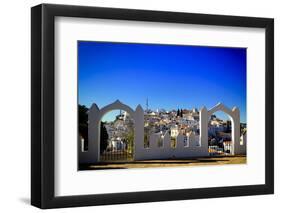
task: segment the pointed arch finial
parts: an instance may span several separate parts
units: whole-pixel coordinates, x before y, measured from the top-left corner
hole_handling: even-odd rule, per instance
[[[140,110],[143,111],[143,109],[141,105],[139,103],[136,108],[136,111]]]
[[[207,112],[207,110],[206,106],[203,106],[200,110],[200,112],[205,111]]]
[[[118,98],[114,103],[122,104],[122,103]]]
[[[99,110],[99,108],[97,104],[95,103],[93,103],[90,108],[90,110],[100,111]]]

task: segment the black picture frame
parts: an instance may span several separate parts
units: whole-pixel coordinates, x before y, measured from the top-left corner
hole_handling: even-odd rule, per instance
[[[207,198],[269,194],[274,193],[274,20],[270,18],[265,18],[230,16],[186,13],[140,10],[95,7],[42,4],[31,8],[31,204],[42,209],[51,208],[85,206],[98,205],[131,203],[164,201],[190,199]],[[54,67],[55,51],[54,42],[54,21],[57,16],[70,17],[97,18],[106,19],[125,20],[155,22],[209,25],[228,26],[259,28],[264,28],[266,33],[265,64],[266,109],[265,113],[266,117],[265,140],[265,184],[258,185],[232,186],[209,188],[187,189],[155,191],[103,194],[54,197],[54,191],[55,187],[54,152],[55,110],[54,106],[55,102]]]

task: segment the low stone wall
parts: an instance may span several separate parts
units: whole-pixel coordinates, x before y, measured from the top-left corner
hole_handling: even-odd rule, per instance
[[[186,137],[187,141],[186,146],[184,143],[185,135],[178,135],[176,138],[176,146],[172,148],[172,143],[170,134],[167,131],[163,138],[158,134],[151,134],[149,142],[149,147],[145,148],[141,146],[136,147],[134,159],[137,160],[141,160],[162,159],[183,158],[192,157],[207,156],[209,155],[208,150],[208,146],[199,146],[199,135],[192,134]],[[159,147],[158,141],[161,141],[162,146]]]
[[[163,146],[158,147],[159,135],[151,135],[149,139],[151,144],[148,148],[144,148],[144,111],[140,105],[137,106],[135,110],[117,100],[113,103],[101,109],[100,110],[96,104],[93,104],[88,113],[89,117],[88,135],[89,141],[87,152],[82,151],[81,142],[78,138],[78,147],[79,163],[94,163],[99,162],[100,156],[99,149],[100,151],[100,122],[103,115],[111,110],[120,109],[128,112],[133,118],[135,127],[134,142],[134,160],[159,159],[181,158],[205,156],[209,156],[208,149],[208,118],[214,113],[218,111],[222,111],[229,115],[232,122],[232,135],[231,154],[236,155],[246,154],[246,135],[242,135],[242,139],[240,139],[240,113],[237,107],[230,109],[219,103],[208,111],[204,106],[199,113],[199,122],[200,136],[193,133],[188,136],[187,144],[184,145],[184,135],[177,135],[175,148],[171,146],[171,136],[166,132],[163,139]]]

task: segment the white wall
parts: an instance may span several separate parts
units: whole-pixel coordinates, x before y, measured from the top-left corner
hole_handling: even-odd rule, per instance
[[[22,0],[14,1],[1,1],[1,16],[0,20],[1,24],[0,43],[1,75],[0,79],[1,103],[0,113],[1,123],[1,141],[0,158],[1,162],[0,189],[0,198],[1,202],[0,207],[0,212],[39,212],[39,210],[28,205],[30,193],[30,83],[30,7],[42,2],[37,0],[21,1]],[[278,0],[257,1],[252,1],[238,0],[234,1],[216,0],[208,1],[198,0],[194,1],[182,0],[171,0],[167,1],[161,0],[118,0],[101,0],[97,1],[93,0],[60,0],[54,1],[45,0],[44,3],[78,4],[87,5],[113,7],[121,7],[141,9],[167,10],[188,12],[235,15],[275,17],[275,67],[276,73],[275,80],[276,84],[275,105],[275,109],[281,109],[281,71],[280,59],[281,53],[281,47],[280,43],[281,31],[281,15],[280,10],[281,6]],[[66,209],[50,210],[50,212],[91,212],[95,211],[110,212],[131,212],[135,211],[148,212],[152,210],[160,212],[168,212],[175,211],[184,212],[188,211],[193,212],[230,212],[228,213],[241,211],[246,212],[262,211],[270,212],[281,207],[280,201],[281,197],[281,171],[280,167],[281,155],[275,157],[276,178],[276,194],[274,195],[228,198],[198,200],[127,205],[120,205],[97,207],[91,207]],[[280,123],[276,121],[281,118],[280,111],[276,110],[275,119],[275,132],[280,131]],[[275,140],[275,154],[280,153],[281,149],[280,141],[281,137],[276,135]]]

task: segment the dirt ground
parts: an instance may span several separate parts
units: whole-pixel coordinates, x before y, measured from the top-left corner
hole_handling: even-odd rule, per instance
[[[175,167],[198,166],[218,165],[233,164],[246,164],[246,156],[214,156],[212,157],[207,157],[187,159],[179,159],[157,160],[145,160],[141,161],[121,162],[103,162],[96,164],[83,164],[79,165],[79,170],[90,170],[113,169],[121,169],[138,168],[142,168],[165,167]]]

